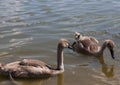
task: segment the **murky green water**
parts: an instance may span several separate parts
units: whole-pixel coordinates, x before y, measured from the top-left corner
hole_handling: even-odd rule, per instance
[[[65,65],[65,72],[62,74],[48,79],[42,80],[36,80],[32,81],[28,80],[16,80],[10,81],[12,80],[0,78],[0,85],[120,85],[120,56],[119,58],[120,52],[120,0],[0,0],[0,62],[6,62],[6,63],[26,58],[30,58],[39,59],[51,65],[56,66],[56,51],[57,43],[60,38],[65,38],[69,40],[69,41],[73,41],[73,35],[75,31],[81,32],[82,34],[96,37],[101,43],[106,39],[113,39],[116,45],[114,51],[115,49],[115,54],[116,60],[112,60],[108,50],[105,51],[104,56],[99,59],[92,57],[78,54],[66,49],[64,53],[65,59],[64,63]]]

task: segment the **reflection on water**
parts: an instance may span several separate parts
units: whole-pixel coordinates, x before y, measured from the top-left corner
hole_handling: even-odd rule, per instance
[[[64,73],[60,74],[58,74],[57,83],[57,85],[65,85],[63,84],[64,82]]]
[[[73,33],[76,31],[88,36],[93,36],[97,38],[102,43],[103,40],[108,39],[112,39],[115,43],[116,46],[114,50],[115,50],[115,55],[118,60],[119,61],[115,61],[114,65],[109,65],[114,61],[107,57],[110,54],[105,54],[106,59],[97,59],[101,62],[100,63],[92,58],[81,55],[80,54],[78,58],[76,54],[71,53],[68,51],[65,52],[65,66],[64,81],[63,83],[67,85],[75,85],[73,84],[80,85],[78,84],[85,85],[89,85],[89,83],[92,85],[120,85],[120,56],[120,19],[120,1],[118,0],[0,0],[0,62],[4,62],[6,63],[27,58],[38,59],[43,61],[49,64],[56,65],[56,51],[57,43],[60,38],[65,38],[71,41],[73,41]],[[56,77],[48,79],[42,82],[42,84],[49,85],[56,85],[57,78]],[[14,85],[8,80],[4,81],[2,81],[8,85]],[[79,63],[82,66],[78,66]],[[92,76],[97,76],[97,78]],[[88,81],[90,82],[86,82],[86,80]],[[72,77],[75,76],[74,78]],[[111,80],[108,79],[110,78]]]
[[[30,81],[26,80],[27,81],[23,80],[24,81],[16,80],[18,81],[12,80],[11,82],[15,85],[44,85],[42,83],[46,80],[28,80]]]
[[[108,66],[105,62],[103,56],[98,56],[100,57],[96,57],[99,61],[102,67],[102,71],[105,75],[105,76],[109,78],[114,76],[114,65]]]
[[[34,79],[33,80],[31,79],[30,80],[19,80],[19,79],[16,80],[16,79],[13,79],[13,78],[9,80],[7,78],[0,78],[0,85],[8,85],[9,84],[9,85],[44,85],[44,82],[50,79],[50,78],[46,78],[46,79],[37,79],[37,80],[34,80]],[[63,82],[64,82],[64,74],[63,73],[62,74],[58,74],[56,77],[57,77],[57,85],[63,85]],[[51,77],[51,78],[53,78]]]

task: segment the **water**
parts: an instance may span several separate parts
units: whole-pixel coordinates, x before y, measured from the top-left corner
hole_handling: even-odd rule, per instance
[[[0,78],[0,85],[81,85],[120,85],[120,65],[119,67],[120,59],[119,57],[120,53],[120,25],[120,0],[0,0],[0,62],[6,63],[26,58],[30,58],[39,59],[51,65],[56,66],[56,51],[57,43],[60,38],[65,38],[72,42],[73,40],[73,35],[75,31],[81,32],[82,34],[96,37],[100,41],[101,45],[105,39],[110,39],[114,40],[115,44],[115,54],[116,60],[111,60],[110,54],[108,50],[105,51],[104,56],[99,59],[92,57],[78,54],[66,49],[64,53],[65,59],[64,63],[65,65],[65,72],[62,74],[48,79],[31,81],[27,80],[21,81],[16,80],[10,81],[12,80]]]

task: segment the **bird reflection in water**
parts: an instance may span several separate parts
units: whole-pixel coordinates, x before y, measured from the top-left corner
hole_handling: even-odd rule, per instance
[[[96,57],[99,61],[102,67],[102,71],[105,75],[106,77],[110,78],[114,76],[114,65],[110,65],[110,66],[105,63],[103,56],[98,56],[100,57]]]
[[[24,79],[20,80],[22,79],[16,79],[10,78],[10,80],[7,79],[9,78],[5,78],[1,77],[0,80],[0,85],[43,85],[44,82],[50,79],[50,78],[40,79],[34,80],[35,79],[26,80],[28,79],[22,80]],[[58,74],[57,77],[57,85],[63,85],[64,80],[63,76],[64,78],[64,74],[62,73],[60,74]]]
[[[63,85],[64,81],[64,73],[60,73],[62,74],[58,74],[57,81],[57,85]]]

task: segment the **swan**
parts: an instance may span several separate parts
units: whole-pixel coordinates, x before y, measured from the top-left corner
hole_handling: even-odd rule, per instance
[[[57,50],[57,68],[55,69],[51,67],[45,63],[39,60],[31,59],[24,59],[20,61],[17,61],[6,64],[0,63],[0,73],[1,75],[11,77],[11,76],[15,78],[37,78],[50,77],[50,76],[59,74],[64,72],[63,56],[63,50],[64,48],[68,48],[70,46],[69,42],[65,39],[60,39],[58,43]]]
[[[90,36],[84,36],[81,34],[77,32],[76,31],[74,35],[75,39],[75,40],[71,46],[72,46],[73,51],[78,52],[76,53],[81,53],[87,55],[99,56],[103,55],[103,53],[106,47],[108,48],[111,54],[111,56],[114,60],[115,57],[114,56],[114,48],[113,50],[114,46],[115,46],[113,41],[109,39],[104,41],[102,46],[99,45],[99,41],[95,38]]]

